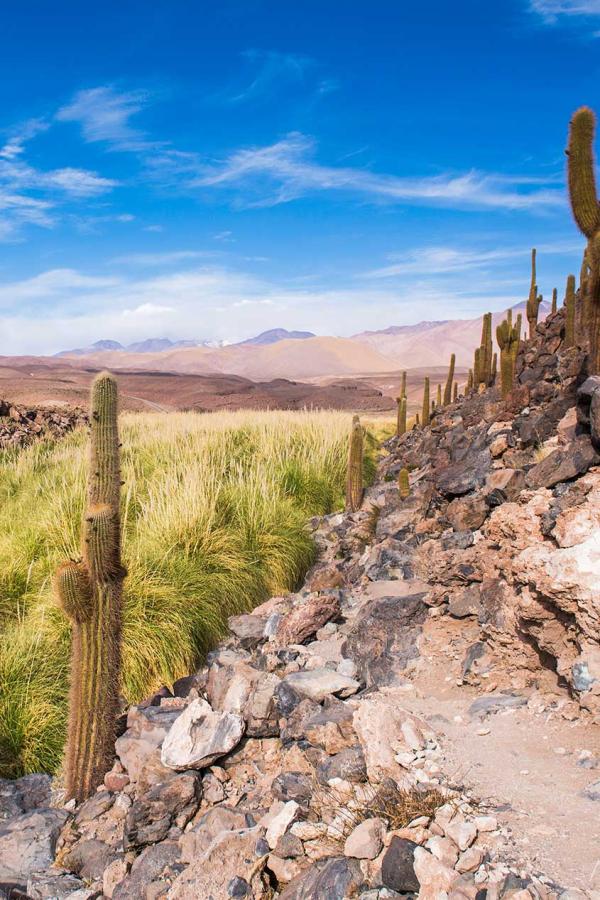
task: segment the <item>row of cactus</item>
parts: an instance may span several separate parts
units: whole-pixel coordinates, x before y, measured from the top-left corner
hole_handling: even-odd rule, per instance
[[[68,799],[83,800],[93,793],[112,764],[114,753],[115,729],[119,709],[121,664],[122,586],[125,573],[120,556],[120,446],[118,432],[118,394],[116,380],[105,372],[96,378],[91,388],[90,447],[86,510],[83,519],[82,557],[63,563],[56,572],[55,583],[60,604],[72,623],[72,642],[68,732],[65,759],[65,786]]]

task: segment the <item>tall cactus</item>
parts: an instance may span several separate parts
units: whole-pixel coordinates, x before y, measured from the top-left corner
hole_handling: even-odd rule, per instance
[[[401,373],[401,379],[400,398],[407,398],[406,388],[407,382],[407,373],[404,369]]]
[[[538,296],[536,278],[536,250],[534,247],[531,252],[531,278],[530,289],[526,307],[526,313],[529,326],[529,340],[533,339],[538,320],[539,307],[542,300],[542,295]]]
[[[552,294],[551,311],[552,316],[557,312],[558,294],[556,286],[553,290]]]
[[[358,416],[354,416],[350,438],[348,460],[346,490],[346,509],[355,513],[362,505],[363,491],[363,450],[364,436],[363,429]]]
[[[497,327],[496,333],[497,341],[500,351],[501,394],[504,399],[513,388],[515,364],[520,341],[521,319],[519,314],[514,327],[512,323],[512,310],[508,309],[506,318]]]
[[[436,390],[436,397],[435,406],[437,409],[441,408],[442,404],[442,393],[441,384],[438,383]]]
[[[406,433],[407,415],[407,401],[405,396],[401,396],[397,398],[397,427],[396,432],[398,436],[400,436]]]
[[[456,403],[458,399],[458,382],[454,381],[453,392],[453,402]]]
[[[576,306],[575,281],[575,276],[571,273],[567,279],[565,298],[564,302],[565,312],[565,335],[563,345],[565,349],[574,346],[575,342]]]
[[[477,391],[482,383],[486,387],[490,385],[491,381],[492,362],[493,356],[492,327],[492,312],[484,314],[482,321],[482,330],[480,346],[476,349],[474,355],[473,378],[473,388]]]
[[[474,374],[473,369],[469,369],[468,372],[467,384],[466,389],[468,393],[472,391],[474,386]]]
[[[589,270],[582,278],[583,309],[585,318],[584,332],[589,339],[590,348],[588,369],[591,374],[600,373],[600,206],[597,195],[595,177],[595,164],[593,146],[596,122],[596,118],[592,110],[587,107],[581,107],[574,114],[570,122],[569,137],[567,152],[568,160],[568,178],[570,202],[574,218],[580,230],[587,239],[587,248],[585,264]]]
[[[424,384],[424,390],[422,408],[422,427],[429,425],[431,412],[430,405],[430,381],[429,377],[425,377]]]
[[[67,796],[79,802],[90,796],[101,782],[113,762],[116,719],[118,715],[121,662],[122,587],[125,571],[121,563],[119,504],[121,483],[118,426],[118,393],[116,380],[109,373],[101,373],[93,382],[91,393],[90,451],[86,509],[83,521],[82,560],[63,563],[55,575],[55,586],[61,606],[72,622],[72,640],[68,735],[65,758],[65,783]]]
[[[450,359],[449,369],[444,391],[444,395],[443,400],[444,406],[448,406],[451,402],[452,398],[452,386],[454,378],[456,355],[452,352]]]

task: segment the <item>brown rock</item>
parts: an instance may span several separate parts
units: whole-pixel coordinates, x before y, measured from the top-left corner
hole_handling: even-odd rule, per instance
[[[276,634],[276,643],[281,646],[292,644],[301,644],[318,631],[323,625],[339,616],[340,612],[339,598],[336,593],[313,595],[305,602],[293,609],[281,622]]]
[[[483,496],[472,496],[470,497],[458,498],[454,500],[448,505],[445,515],[455,531],[475,530],[479,529],[485,520],[488,513],[488,508]]]

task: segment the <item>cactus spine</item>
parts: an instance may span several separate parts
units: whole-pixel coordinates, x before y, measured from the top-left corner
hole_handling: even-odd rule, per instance
[[[398,483],[399,489],[400,499],[406,499],[410,495],[409,474],[408,469],[402,468],[399,473]]]
[[[552,297],[551,309],[551,313],[552,315],[556,313],[557,311],[557,288],[553,288]]]
[[[576,305],[575,282],[575,276],[571,273],[567,279],[565,298],[564,302],[565,312],[565,335],[563,344],[564,348],[574,347],[575,341]]]
[[[451,394],[454,377],[456,356],[452,352],[450,360],[448,375],[445,387],[443,400],[444,406],[450,405],[452,397]]]
[[[87,503],[83,524],[82,561],[61,564],[56,574],[55,585],[61,606],[72,622],[71,676],[68,735],[65,758],[65,778],[67,797],[81,802],[92,794],[112,764],[114,756],[115,725],[119,710],[122,614],[122,584],[125,572],[121,564],[119,506],[121,484],[118,427],[118,394],[116,380],[109,373],[102,373],[94,381],[91,391],[91,424]]]
[[[595,179],[595,165],[593,147],[596,119],[592,110],[587,107],[580,107],[571,118],[567,151],[568,161],[568,178],[570,202],[576,224],[587,239],[586,257],[584,259],[584,266],[588,271],[582,271],[581,290],[583,301],[583,313],[585,317],[584,334],[589,337],[590,346],[589,363],[588,367],[591,374],[597,374],[600,370],[600,206],[597,195]]]
[[[430,381],[429,377],[425,377],[424,384],[424,389],[422,409],[422,423],[423,427],[429,425],[430,421]]]
[[[363,495],[363,429],[358,416],[354,416],[350,438],[348,461],[346,489],[346,509],[355,512],[361,507]]]
[[[405,395],[397,398],[398,409],[397,410],[397,435],[399,436],[406,433],[407,417],[407,401]]]

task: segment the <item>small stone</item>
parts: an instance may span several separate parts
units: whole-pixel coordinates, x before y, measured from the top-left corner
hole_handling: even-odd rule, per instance
[[[498,827],[497,819],[492,816],[478,816],[474,818],[474,824],[478,832],[494,832]]]
[[[324,667],[311,670],[294,672],[286,676],[284,683],[291,687],[295,692],[316,702],[320,702],[332,694],[347,697],[355,693],[360,687],[360,683],[353,679]]]
[[[383,839],[385,832],[385,826],[382,820],[378,818],[369,818],[357,825],[345,841],[344,850],[344,855],[348,857],[353,857],[359,859],[375,859],[379,854],[383,845]]]
[[[477,729],[476,734],[479,736],[485,736],[490,734],[490,729],[488,728],[481,728]]]

